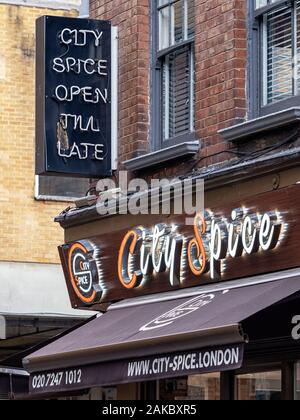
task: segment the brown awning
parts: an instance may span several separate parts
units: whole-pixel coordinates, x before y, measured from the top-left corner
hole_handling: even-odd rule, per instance
[[[300,277],[294,277],[289,279],[201,293],[195,296],[176,299],[144,302],[137,305],[133,302],[132,306],[112,308],[105,314],[98,317],[24,359],[24,367],[31,373],[30,388],[32,393],[55,392],[139,381],[206,372],[237,369],[242,365],[244,336],[241,327],[242,321],[270,306],[300,291]]]

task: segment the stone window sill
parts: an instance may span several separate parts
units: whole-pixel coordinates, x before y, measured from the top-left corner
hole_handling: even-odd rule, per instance
[[[136,171],[153,167],[176,159],[195,155],[199,152],[200,148],[200,141],[191,141],[182,143],[153,152],[122,162],[126,169],[132,171]]]
[[[293,108],[289,108],[289,109],[274,113],[255,119],[239,124],[233,126],[219,131],[219,134],[226,140],[231,142],[243,140],[253,135],[265,132],[286,126],[295,123],[300,120],[300,107]]]

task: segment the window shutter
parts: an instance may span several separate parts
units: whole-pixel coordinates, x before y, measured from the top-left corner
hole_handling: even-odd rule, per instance
[[[164,98],[168,97],[168,104],[164,103],[164,118],[167,111],[169,114],[168,123],[165,127],[164,138],[167,139],[171,138],[190,132],[191,123],[190,121],[191,71],[192,71],[190,63],[190,49],[186,47],[168,55],[166,59],[164,66],[163,91],[163,96]],[[164,95],[167,91],[170,95]]]
[[[285,99],[290,98],[293,94],[293,59],[292,12],[291,6],[285,6],[268,13],[266,17],[267,23],[266,27],[267,35],[267,39],[266,58],[267,62],[266,66],[267,88],[267,98],[266,102],[269,104]]]

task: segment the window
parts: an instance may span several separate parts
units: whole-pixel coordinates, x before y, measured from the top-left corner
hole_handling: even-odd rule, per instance
[[[45,176],[36,176],[35,183],[35,197],[37,200],[70,201],[86,196],[87,193],[90,188],[90,183],[88,179],[76,179],[67,177]]]
[[[236,399],[245,401],[246,400],[281,400],[281,393],[282,389],[281,378],[281,371],[273,371],[269,372],[265,372],[241,375],[237,376],[236,381]]]
[[[254,0],[254,30],[258,33],[252,37],[260,43],[252,49],[254,56],[256,51],[260,51],[258,61],[254,57],[254,61],[258,66],[257,79],[258,77],[257,86],[259,103],[258,108],[260,115],[265,115],[271,112],[281,110],[300,103],[300,72],[299,68],[300,60],[300,0],[292,0],[288,1],[276,0]],[[255,92],[255,89],[250,89],[251,92]]]
[[[209,374],[194,375],[180,378],[163,380],[159,381],[159,400],[163,401],[186,400],[200,400],[205,401],[220,400],[220,388],[221,386],[220,373],[207,373]]]
[[[195,7],[194,0],[156,0],[155,8],[154,12],[156,25],[154,26],[155,48],[154,66],[155,70],[154,81],[155,88],[153,113],[157,121],[157,129],[155,134],[156,140],[156,149],[167,147],[173,144],[178,143],[186,136],[194,132],[194,46],[195,24]]]

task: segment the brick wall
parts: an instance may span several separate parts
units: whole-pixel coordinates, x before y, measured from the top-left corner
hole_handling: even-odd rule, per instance
[[[35,202],[34,197],[34,156],[35,140],[34,136],[35,128],[35,63],[35,21],[37,17],[47,14],[60,15],[70,15],[70,12],[0,4],[0,11],[0,236],[1,240],[0,255],[0,260],[7,261],[39,262],[54,263],[58,262],[57,245],[63,243],[63,232],[52,220],[61,211],[64,205],[60,203],[53,203]]]
[[[246,11],[246,0],[196,0],[197,15],[196,20],[196,44],[195,48],[196,58],[196,129],[205,146],[202,157],[213,155],[225,150],[229,147],[218,134],[218,130],[228,127],[246,117],[246,76],[247,54]],[[207,159],[206,164],[216,163],[233,156],[223,154]]]
[[[94,18],[112,20],[113,25],[118,26],[119,30],[119,128],[120,162],[131,158],[142,152],[149,150],[149,107],[150,103],[149,96],[149,81],[150,77],[149,68],[150,59],[149,20],[149,4],[148,0],[91,0],[90,7],[90,15]]]
[[[202,141],[202,151],[195,161],[180,165],[180,169],[176,168],[168,168],[166,172],[185,173],[192,167],[205,166],[233,158],[235,154],[227,153],[230,146],[224,142],[218,134],[218,130],[229,126],[246,116],[245,85],[247,53],[246,48],[246,0],[195,0],[196,10],[196,38],[195,43],[196,65],[196,129],[198,136]],[[144,151],[149,150],[149,87],[150,65],[149,0],[91,0],[91,16],[100,19],[112,19],[113,24],[119,26],[120,43],[119,47],[120,65],[119,72],[120,82],[119,86],[120,96],[119,109],[120,113],[119,124],[120,162],[134,157]]]

